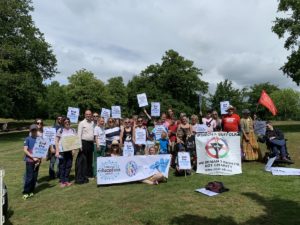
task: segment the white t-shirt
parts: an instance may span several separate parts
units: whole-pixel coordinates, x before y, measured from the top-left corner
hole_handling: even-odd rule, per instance
[[[98,140],[99,145],[102,146],[106,146],[106,138],[105,129],[104,127],[96,126],[94,129],[94,137],[95,135]]]

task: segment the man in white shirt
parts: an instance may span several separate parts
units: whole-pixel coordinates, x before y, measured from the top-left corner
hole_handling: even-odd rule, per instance
[[[86,176],[90,178],[94,177],[93,176],[93,160],[94,140],[94,131],[93,133],[94,128],[94,124],[92,116],[92,112],[90,110],[86,110],[85,113],[85,119],[79,123],[78,128],[78,134],[80,138],[82,141],[82,151],[83,153],[86,157],[87,163],[87,167]]]

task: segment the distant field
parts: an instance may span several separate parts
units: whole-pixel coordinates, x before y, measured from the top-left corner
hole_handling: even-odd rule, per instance
[[[10,218],[7,224],[18,224],[22,225],[29,224],[47,224],[51,225],[56,224],[143,224],[150,225],[155,224],[159,225],[163,224],[194,225],[194,224],[207,225],[219,224],[226,225],[258,225],[262,224],[269,225],[300,225],[300,197],[299,193],[300,177],[291,177],[273,176],[263,170],[264,164],[259,162],[243,163],[243,174],[232,176],[210,176],[195,174],[186,178],[173,176],[173,170],[171,170],[168,182],[155,186],[148,186],[144,184],[138,183],[97,187],[95,180],[85,185],[75,185],[69,188],[61,189],[56,181],[48,181],[47,176],[49,162],[43,161],[39,175],[39,186],[36,194],[32,199],[25,201],[21,198],[22,184],[22,179],[24,172],[24,166],[22,148],[23,140],[28,132],[21,132],[12,134],[0,135],[0,166],[5,168],[6,172],[5,181],[8,187],[9,195]],[[287,129],[285,133],[288,140],[288,148],[295,163],[292,167],[300,169],[300,123],[281,122],[277,124],[282,128]],[[193,191],[197,188],[202,187],[210,181],[221,180],[230,191],[215,197],[207,197]],[[261,145],[262,153],[266,151],[265,146]],[[70,174],[74,175],[74,166]],[[291,130],[287,131],[290,126]]]

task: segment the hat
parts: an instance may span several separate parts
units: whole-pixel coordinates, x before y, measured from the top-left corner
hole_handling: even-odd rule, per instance
[[[38,128],[36,124],[32,124],[32,126],[31,124],[29,129],[30,131],[33,130],[37,130]]]
[[[117,140],[113,140],[112,143],[112,145],[119,145],[119,142]]]
[[[236,109],[231,105],[229,105],[226,111],[227,113],[230,109],[234,109],[232,110]]]
[[[250,110],[248,109],[243,109],[242,112],[242,114],[250,114]]]

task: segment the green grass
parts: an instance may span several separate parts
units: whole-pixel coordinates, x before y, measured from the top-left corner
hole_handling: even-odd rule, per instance
[[[26,201],[22,200],[22,178],[24,171],[24,166],[22,148],[23,140],[28,132],[0,135],[0,166],[5,168],[6,172],[5,181],[8,187],[10,215],[8,224],[52,224],[148,224],[179,224],[186,225],[195,224],[252,225],[268,224],[272,225],[281,224],[295,225],[300,223],[299,213],[300,209],[300,177],[294,177],[273,176],[263,170],[264,164],[257,162],[243,163],[243,174],[232,176],[210,176],[195,174],[189,177],[174,177],[171,170],[168,182],[155,186],[150,186],[140,183],[136,183],[97,187],[96,180],[84,185],[77,185],[67,188],[61,189],[56,181],[47,181],[48,168],[49,162],[43,161],[39,175],[39,186],[34,197]],[[300,169],[300,156],[299,152],[300,140],[300,129],[292,129],[292,132],[285,133],[288,140],[288,148],[295,163],[292,167]],[[221,180],[230,191],[211,198],[195,192],[196,188],[202,187],[210,181]],[[74,175],[74,166],[71,174]],[[261,145],[263,152],[265,148]]]

